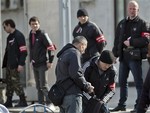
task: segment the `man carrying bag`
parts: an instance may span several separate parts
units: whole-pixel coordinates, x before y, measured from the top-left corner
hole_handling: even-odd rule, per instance
[[[93,92],[94,87],[88,82],[85,80],[81,66],[81,54],[83,54],[84,53],[87,46],[87,41],[85,37],[81,36],[77,36],[72,42],[72,44],[70,44],[70,43],[66,45],[59,51],[57,55],[58,59],[56,67],[56,83],[59,82],[63,81],[68,78],[71,78],[73,85],[65,91],[65,94],[62,101],[61,105],[59,105],[60,109],[60,113],[82,113],[82,91],[88,92],[89,93]],[[65,85],[63,82],[60,86],[65,87]],[[64,82],[69,82],[67,81],[66,81]]]

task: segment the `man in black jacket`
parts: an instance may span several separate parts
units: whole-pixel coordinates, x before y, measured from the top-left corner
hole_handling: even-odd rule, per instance
[[[116,58],[119,57],[120,64],[119,69],[119,76],[120,94],[120,99],[117,107],[111,110],[112,111],[122,111],[126,110],[126,102],[128,95],[128,86],[127,79],[129,75],[129,73],[130,69],[132,73],[135,81],[135,85],[137,90],[137,96],[136,103],[132,112],[135,112],[139,99],[139,98],[141,94],[143,82],[142,75],[142,66],[141,68],[142,61],[142,57],[145,57],[145,52],[140,51],[142,50],[144,50],[145,46],[146,48],[148,44],[148,40],[146,37],[147,32],[149,28],[148,24],[138,16],[139,8],[139,6],[137,2],[132,0],[128,4],[127,10],[128,12],[128,17],[122,20],[121,21],[118,25],[116,30],[116,34],[114,43],[113,52]],[[138,57],[137,56],[133,56],[135,52],[131,52],[134,50],[135,50],[139,51],[139,54],[138,59],[134,59]],[[142,56],[140,56],[141,54],[142,52]]]
[[[87,81],[91,83],[92,86],[94,86],[94,92],[97,98],[100,99],[103,104],[102,105],[100,113],[109,113],[109,111],[107,107],[107,104],[111,98],[112,98],[115,93],[115,87],[116,73],[116,69],[113,65],[114,61],[115,63],[115,58],[112,52],[108,50],[104,50],[101,54],[100,57],[93,58],[90,64],[86,69],[84,75]]]
[[[77,36],[83,36],[87,39],[88,43],[87,48],[85,52],[82,56],[82,62],[83,64],[87,61],[94,56],[96,56],[100,54],[104,48],[106,44],[106,40],[101,29],[94,23],[90,21],[89,20],[88,11],[87,13],[86,9],[79,9],[77,12],[77,17],[79,21],[78,25],[74,28],[73,33],[73,37],[75,38]]]
[[[19,74],[22,70],[23,71],[27,54],[27,49],[25,41],[25,38],[23,34],[15,28],[15,23],[12,19],[8,19],[3,22],[3,27],[6,32],[10,34],[8,35],[7,39],[7,43],[6,47],[5,52],[3,63],[3,68],[6,68],[6,81],[5,81],[7,85],[6,87],[6,91],[7,101],[3,104],[7,107],[12,107],[12,97],[14,92],[14,90],[19,97],[20,97],[20,101],[19,102],[16,106],[17,107],[22,107],[27,106],[27,103],[25,98],[25,94],[22,86],[20,82],[20,78]]]
[[[144,84],[143,83],[143,88],[140,99],[139,98],[139,102],[137,106],[137,112],[135,113],[146,113],[146,111],[147,111],[150,104],[150,67],[146,77]]]
[[[68,44],[63,47],[58,53],[57,55],[58,59],[56,67],[56,82],[61,82],[63,81],[62,87],[66,88],[65,87],[65,84],[68,84],[64,82],[68,82],[68,83],[72,82],[72,85],[66,91],[65,97],[64,97],[62,105],[58,107],[60,107],[60,113],[81,113],[82,111],[82,91],[84,91],[89,93],[93,92],[94,87],[88,82],[85,80],[81,66],[81,54],[83,54],[84,53],[87,46],[87,39],[82,36],[79,36],[75,37],[71,44]],[[70,80],[66,81],[63,80],[69,79],[67,78],[70,78]]]
[[[146,113],[146,111],[147,111],[150,104],[150,66],[146,76],[145,81],[143,85],[142,92],[140,97],[139,102],[137,106],[137,113]],[[150,65],[150,42],[148,45],[148,51],[147,58]],[[148,38],[150,38],[150,34],[147,34]]]
[[[54,56],[55,47],[52,42],[50,38],[47,33],[46,33],[40,29],[40,22],[38,18],[34,16],[35,17],[31,17],[29,21],[29,26],[30,24],[31,30],[29,36],[29,40],[30,60],[33,66],[33,70],[36,84],[36,87],[38,91],[38,102],[41,104],[45,104],[44,101],[44,96],[46,99],[46,104],[50,104],[51,102],[47,96],[48,92],[48,87],[46,77],[46,71],[50,68],[52,68]],[[48,58],[47,56],[48,54]]]

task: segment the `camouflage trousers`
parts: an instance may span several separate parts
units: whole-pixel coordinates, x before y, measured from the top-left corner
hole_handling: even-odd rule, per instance
[[[0,104],[3,104],[4,102],[4,97],[3,92],[6,86],[6,84],[2,83],[0,83]]]
[[[24,91],[22,86],[20,82],[20,78],[19,73],[17,70],[18,69],[14,69],[6,68],[6,85],[7,83],[6,90],[6,94],[7,98],[9,95],[10,97],[13,96],[14,91],[17,95],[21,95],[24,94]]]

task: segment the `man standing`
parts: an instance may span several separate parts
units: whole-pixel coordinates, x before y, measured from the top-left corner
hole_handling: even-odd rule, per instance
[[[30,24],[31,30],[29,36],[29,40],[30,60],[33,66],[34,78],[35,76],[36,87],[38,91],[38,102],[41,104],[45,104],[44,101],[44,97],[46,97],[46,104],[50,104],[51,102],[47,96],[48,94],[48,85],[46,79],[46,71],[50,68],[52,68],[54,56],[54,53],[55,47],[52,42],[47,33],[46,33],[40,29],[40,22],[38,18],[34,16],[35,17],[31,17],[29,21],[29,26]],[[48,54],[48,58],[47,56]]]
[[[7,84],[6,88],[6,92],[7,100],[4,104],[4,106],[8,107],[12,107],[12,98],[14,91],[15,91],[18,96],[19,94],[20,99],[19,103],[15,106],[18,107],[22,107],[27,106],[26,100],[25,98],[25,94],[22,86],[20,82],[19,72],[23,71],[27,54],[27,50],[25,40],[25,38],[23,34],[14,27],[16,27],[14,21],[12,19],[8,19],[3,22],[3,27],[6,32],[10,34],[8,35],[7,39],[7,43],[6,47],[5,52],[3,63],[3,68],[6,68],[6,84]]]
[[[77,12],[77,17],[79,21],[78,25],[74,28],[73,33],[73,34],[74,39],[76,36],[83,36],[87,39],[88,43],[87,48],[85,52],[82,56],[83,56],[82,58],[82,62],[83,64],[87,61],[94,56],[95,56],[99,55],[102,51],[106,44],[106,41],[102,31],[96,24],[90,21],[89,20],[88,11],[87,13],[86,9],[79,9]]]
[[[146,113],[146,111],[147,111],[150,104],[150,67],[149,68],[149,69],[146,76],[145,80],[143,84],[142,92],[140,97],[139,102],[137,106],[137,113]],[[150,65],[150,42],[148,45],[148,52],[147,57],[149,64]],[[148,36],[148,39],[150,39],[150,33]]]
[[[126,102],[128,95],[128,86],[127,79],[129,75],[129,71],[131,71],[133,75],[137,92],[137,96],[136,103],[132,112],[135,112],[139,99],[139,98],[141,94],[143,82],[142,75],[142,70],[141,66],[142,62],[142,58],[136,59],[133,58],[133,54],[132,50],[139,49],[137,50],[141,50],[148,45],[148,39],[147,39],[145,34],[147,34],[146,31],[148,31],[148,24],[138,16],[139,8],[139,6],[137,2],[133,0],[128,3],[127,9],[128,13],[128,17],[122,20],[118,25],[116,30],[116,34],[114,43],[113,52],[115,56],[115,57],[119,57],[120,64],[119,69],[119,76],[120,94],[120,99],[117,107],[111,110],[112,111],[125,111],[126,109]]]
[[[56,67],[56,77],[57,81],[55,82],[60,82],[64,81],[63,83],[62,85],[64,86],[61,86],[65,88],[68,87],[64,84],[72,84],[66,91],[65,97],[64,97],[62,105],[58,107],[60,107],[60,113],[81,113],[82,111],[82,93],[83,89],[84,91],[89,93],[93,92],[94,87],[88,82],[85,80],[81,66],[81,54],[83,54],[84,53],[87,46],[87,39],[82,36],[79,36],[75,37],[72,43],[73,44],[68,44],[61,49],[58,53],[57,55],[58,59]],[[64,83],[64,82],[68,82],[66,83]],[[67,79],[69,80],[66,80]]]

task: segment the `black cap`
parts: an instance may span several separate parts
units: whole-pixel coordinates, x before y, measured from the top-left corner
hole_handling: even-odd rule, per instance
[[[86,9],[79,9],[77,12],[77,17],[86,16],[88,16],[88,11],[87,13]]]
[[[115,62],[115,58],[114,54],[110,51],[108,50],[104,50],[101,54],[99,60],[103,62],[103,63],[112,64]]]

